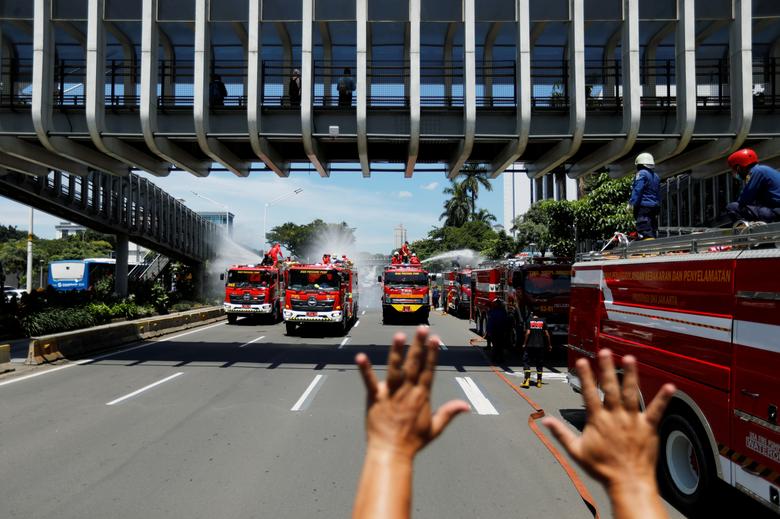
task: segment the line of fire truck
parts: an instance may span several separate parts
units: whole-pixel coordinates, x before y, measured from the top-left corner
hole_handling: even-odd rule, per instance
[[[504,303],[511,321],[509,345],[516,347],[522,342],[526,324],[533,310],[546,319],[550,332],[557,344],[564,344],[568,331],[570,284],[572,263],[554,258],[524,256],[505,261],[483,264],[476,268],[457,269],[443,273],[444,289],[444,307],[452,314],[463,317],[467,316],[475,323],[478,334],[483,335],[486,329],[487,315],[494,301],[498,299]]]
[[[264,316],[275,323],[284,319],[287,335],[294,335],[300,327],[306,327],[315,324],[328,324],[336,328],[341,335],[345,334],[358,315],[358,274],[351,261],[331,263],[304,264],[294,263],[281,263],[276,266],[258,264],[254,265],[232,265],[222,277],[225,282],[225,295],[223,305],[229,324],[234,324],[239,316]]]

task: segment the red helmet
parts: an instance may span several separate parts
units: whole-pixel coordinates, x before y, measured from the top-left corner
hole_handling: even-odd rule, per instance
[[[729,167],[734,170],[738,167],[745,169],[757,163],[758,163],[758,157],[754,150],[747,148],[743,148],[731,154],[727,160]]]

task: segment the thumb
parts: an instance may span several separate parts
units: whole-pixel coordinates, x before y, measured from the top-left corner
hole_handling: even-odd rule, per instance
[[[469,412],[471,409],[468,403],[462,400],[451,400],[440,407],[435,413],[432,418],[432,425],[431,429],[432,435],[432,439],[438,437],[452,420],[456,416],[461,413]]]

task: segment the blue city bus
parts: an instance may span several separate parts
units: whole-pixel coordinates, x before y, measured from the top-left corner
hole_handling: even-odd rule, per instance
[[[114,275],[116,260],[105,258],[88,258],[90,259],[52,261],[48,268],[48,285],[58,291],[78,291],[91,289],[98,280]]]

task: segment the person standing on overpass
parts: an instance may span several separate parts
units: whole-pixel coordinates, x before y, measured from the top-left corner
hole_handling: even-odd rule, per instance
[[[637,173],[633,183],[631,196],[627,207],[633,211],[639,240],[656,238],[658,230],[658,217],[660,210],[660,178],[654,171],[655,164],[653,156],[649,153],[641,153],[636,157],[635,164],[637,168]]]
[[[768,223],[780,221],[780,172],[768,166],[759,164],[757,155],[753,149],[744,148],[735,152],[728,157],[728,164],[735,176],[745,183],[738,200],[727,205],[727,210],[734,223],[739,220],[754,221],[761,221]]]

